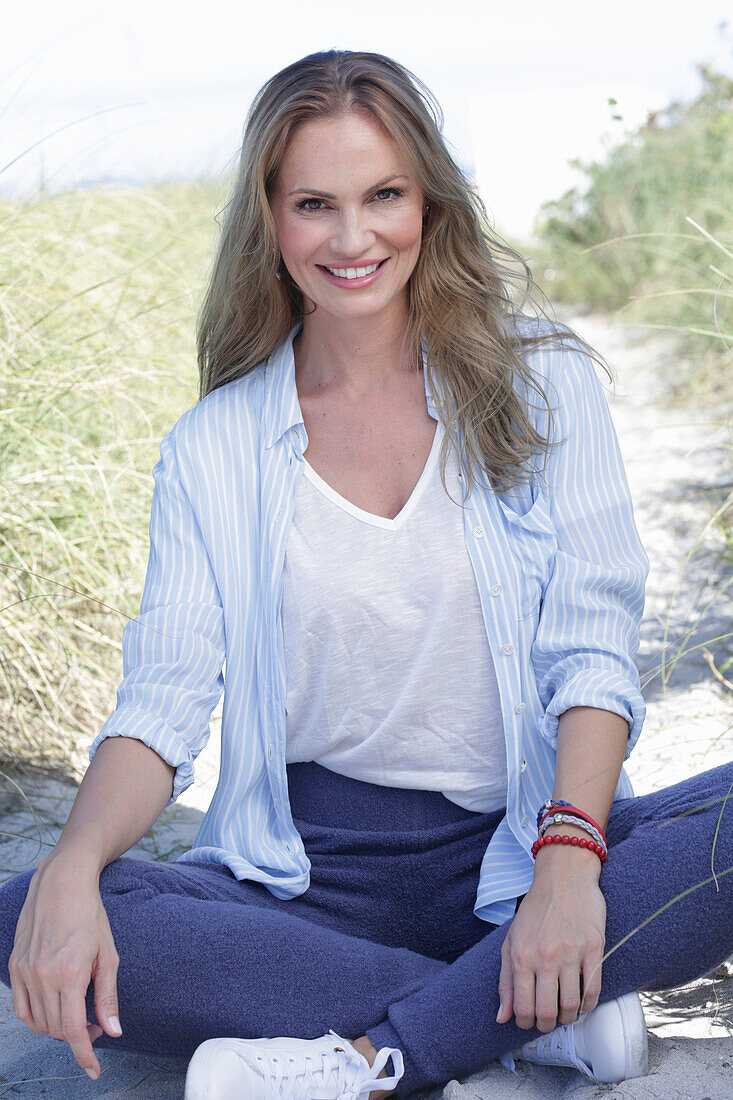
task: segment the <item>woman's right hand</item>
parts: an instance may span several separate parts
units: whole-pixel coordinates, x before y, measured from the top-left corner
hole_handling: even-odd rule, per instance
[[[37,868],[30,881],[25,902],[18,918],[13,949],[8,962],[15,1015],[36,1033],[49,1035],[68,1043],[79,1065],[95,1080],[101,1071],[91,1043],[105,1031],[117,1039],[122,1030],[112,1022],[118,1016],[117,977],[119,958],[100,892],[97,873],[81,865],[75,854],[55,849]],[[85,997],[91,978],[94,982],[94,1007],[100,1026],[87,1022]]]

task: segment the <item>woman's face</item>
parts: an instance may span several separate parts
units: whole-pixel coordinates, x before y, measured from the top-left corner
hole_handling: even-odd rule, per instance
[[[335,317],[345,319],[376,315],[405,301],[406,285],[418,259],[422,238],[423,194],[397,144],[373,116],[363,111],[340,116],[310,120],[298,126],[290,141],[275,180],[270,199],[282,257],[287,270],[304,295],[306,308],[310,312],[313,303]],[[370,269],[367,274],[353,270],[365,267]]]

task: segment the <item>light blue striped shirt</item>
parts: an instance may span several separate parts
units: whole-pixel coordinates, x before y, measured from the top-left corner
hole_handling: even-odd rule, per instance
[[[176,769],[171,803],[194,781],[194,760],[208,739],[211,714],[224,689],[219,782],[190,849],[177,859],[222,862],[239,878],[261,882],[279,899],[289,899],[308,889],[310,864],[290,812],[286,772],[285,660],[281,613],[284,556],[308,439],[297,395],[292,344],[297,324],[275,352],[248,374],[213,391],[180,417],[162,441],[154,475],[149,558],[139,615],[123,628],[123,671],[116,706],[89,748],[90,761],[104,737],[121,735],[140,739]],[[510,917],[532,881],[536,809],[552,792],[559,714],[578,705],[614,711],[629,722],[627,756],[640,734],[646,711],[635,661],[650,562],[636,530],[628,482],[607,400],[591,359],[576,345],[566,350],[540,348],[526,355],[556,409],[553,437],[567,442],[550,453],[543,477],[534,462],[532,483],[500,496],[478,485],[463,503],[465,544],[475,573],[485,628],[498,680],[507,751],[507,810],[482,859],[474,911],[480,919],[499,924]],[[443,392],[433,394],[423,360],[427,409],[437,421]],[[547,411],[531,389],[534,423],[545,433]],[[615,797],[634,793],[624,771]],[[519,323],[546,326],[551,322],[527,319]]]

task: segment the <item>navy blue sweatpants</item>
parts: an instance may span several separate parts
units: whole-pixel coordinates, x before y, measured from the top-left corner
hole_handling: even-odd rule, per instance
[[[376,1048],[396,1046],[404,1053],[405,1073],[397,1089],[398,1097],[465,1076],[540,1033],[496,1023],[501,946],[510,922],[496,927],[473,915],[481,859],[501,813],[480,814],[462,809],[437,792],[383,787],[344,777],[312,762],[287,765],[292,814],[312,864],[310,889],[292,900],[278,900],[262,884],[238,880],[226,866],[201,862],[159,862],[120,857],[102,870],[100,889],[120,959],[117,980],[122,1038],[99,1037],[95,1047],[189,1055],[210,1036],[318,1038],[331,1028],[348,1040],[366,1033]],[[733,765],[725,765],[650,795],[619,801],[613,806],[608,831],[610,854],[599,879],[607,904],[607,951],[660,908],[662,912],[622,944],[604,963],[601,1002],[636,989],[660,990],[699,978],[733,952],[733,800]],[[33,867],[0,886],[0,979],[9,986],[8,960]],[[91,982],[87,994],[88,1020],[96,1023]]]

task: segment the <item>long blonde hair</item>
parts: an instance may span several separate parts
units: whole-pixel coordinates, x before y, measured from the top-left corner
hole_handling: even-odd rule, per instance
[[[469,493],[482,470],[496,492],[504,492],[532,477],[526,461],[556,445],[534,427],[525,400],[515,390],[516,379],[535,390],[552,416],[551,403],[523,357],[527,350],[548,343],[561,348],[567,340],[579,345],[613,377],[604,359],[573,330],[554,321],[542,331],[518,331],[512,322],[529,315],[521,313],[528,300],[549,320],[531,293],[544,297],[523,257],[491,231],[482,200],[452,156],[442,135],[443,113],[433,94],[413,73],[389,57],[376,53],[332,49],[307,55],[273,75],[258,92],[248,110],[239,165],[197,327],[200,397],[253,370],[280,345],[304,314],[303,296],[281,260],[269,198],[280,163],[297,126],[307,120],[366,110],[383,125],[407,157],[430,210],[417,262],[408,283],[409,315],[404,341],[405,361],[421,362],[422,341],[427,347],[426,369],[434,393],[436,377],[452,408],[438,408],[446,429],[440,456],[440,474],[445,487],[445,464],[454,420],[460,421],[460,460]],[[501,254],[523,269],[524,294],[518,306],[512,301],[514,270],[500,259]]]

